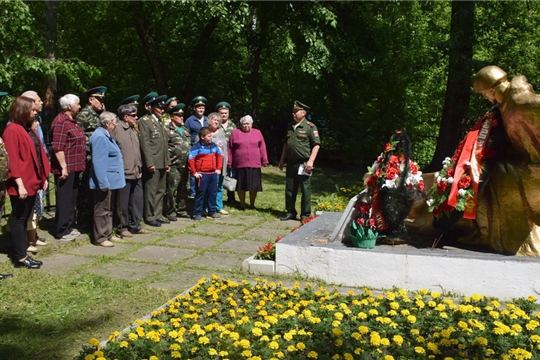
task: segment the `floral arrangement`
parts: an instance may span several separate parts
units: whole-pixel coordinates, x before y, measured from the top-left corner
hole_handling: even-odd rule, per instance
[[[275,261],[275,253],[276,251],[275,244],[281,240],[284,236],[278,236],[276,239],[271,241],[264,246],[259,247],[255,256],[254,259],[263,260],[270,260]],[[301,220],[301,226],[308,223],[317,217],[316,215],[312,215],[309,217]],[[295,231],[300,227],[292,227],[291,232]]]
[[[384,150],[368,170],[369,177],[367,180],[367,186],[373,188],[377,186],[391,188],[397,188],[399,184],[401,172],[405,171],[406,161],[407,161],[404,155],[390,154],[396,150],[397,141],[392,141],[394,142],[387,143]],[[422,172],[418,170],[418,165],[413,161],[408,159],[410,171],[405,181],[405,185],[408,190],[415,187],[420,191],[424,191],[424,182],[422,176]],[[384,158],[388,158],[388,162],[384,163]]]
[[[375,294],[364,288],[358,295],[351,291],[346,295],[308,283],[302,288],[298,282],[291,287],[257,278],[254,283],[246,281],[236,282],[213,275],[211,279],[201,279],[188,294],[176,296],[163,307],[153,312],[152,317],[146,320],[136,320],[134,325],[124,333],[113,332],[103,348],[95,337],[78,355],[77,360],[95,360],[232,359],[258,360],[299,359],[510,359],[535,359],[540,357],[540,317],[534,296],[504,304],[480,295],[454,299],[426,290],[411,292],[396,289]]]
[[[371,204],[363,202],[359,200],[355,206],[357,212],[355,217],[350,226],[350,232],[353,244],[357,247],[364,247],[371,248],[375,246],[376,240],[379,236],[376,226],[376,221],[371,215]]]
[[[448,157],[442,162],[443,167],[441,171],[434,174],[435,180],[433,187],[429,190],[427,203],[429,211],[438,219],[444,215],[448,216],[455,211],[462,212],[468,209],[473,209],[475,205],[475,192],[473,178],[473,171],[478,171],[477,177],[481,181],[485,178],[486,173],[482,171],[482,165],[484,161],[492,159],[496,153],[488,140],[491,129],[497,127],[497,121],[495,112],[490,111],[480,119],[475,126],[480,130],[477,138],[469,134],[461,141],[451,159]],[[450,205],[448,202],[452,186],[457,180],[457,202],[455,206]],[[467,150],[472,153],[465,152],[466,158],[474,160],[475,166],[469,161],[461,160],[467,140],[474,144],[473,150]],[[456,174],[460,174],[458,179],[456,179]]]

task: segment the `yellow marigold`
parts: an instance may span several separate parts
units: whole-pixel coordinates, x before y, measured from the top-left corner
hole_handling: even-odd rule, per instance
[[[532,335],[531,335],[530,339],[531,341],[536,343],[540,343],[540,336],[536,334]]]
[[[228,356],[229,355],[227,351],[220,351],[219,354],[219,356],[224,357]]]
[[[400,305],[399,304],[399,303],[394,301],[389,304],[389,305],[391,309],[396,310],[398,309]]]
[[[244,357],[250,357],[252,356],[252,352],[249,350],[246,350],[242,351],[241,355]]]
[[[229,337],[233,340],[238,340],[240,336],[239,335],[237,332],[231,332],[229,335]]]
[[[368,312],[369,315],[374,316],[378,315],[378,311],[375,309],[370,309]]]
[[[137,339],[138,337],[138,335],[134,333],[130,333],[128,336],[129,339],[132,340],[132,341]]]
[[[260,328],[256,328],[256,327],[252,329],[252,331],[253,335],[254,335],[258,337],[262,336],[262,330]]]
[[[104,356],[104,353],[103,352],[98,350],[99,351],[95,351],[94,354],[96,357],[100,357]]]
[[[385,338],[382,338],[380,342],[382,346],[389,346],[390,344],[390,343],[389,339]]]
[[[467,323],[463,321],[459,321],[458,323],[458,327],[462,329],[466,329],[468,328],[468,324]]]
[[[292,340],[293,336],[293,334],[289,332],[288,332],[284,334],[283,337],[285,340],[290,341]]]
[[[129,343],[126,341],[121,341],[120,343],[120,347],[123,348],[128,347]]]
[[[367,314],[363,312],[359,312],[357,316],[358,316],[359,319],[364,320],[367,318]]]
[[[211,341],[207,338],[209,337],[203,336],[199,338],[198,341],[201,344],[207,344]]]
[[[333,335],[338,337],[342,335],[342,333],[341,329],[337,328],[332,328],[332,331]]]
[[[160,359],[156,356],[150,356],[149,360],[158,360]]]
[[[344,359],[347,360],[354,360],[354,357],[351,355],[353,354],[347,353],[344,354]]]
[[[240,339],[240,346],[246,349],[250,347],[250,341],[246,339],[242,339],[241,341]]]
[[[85,356],[84,359],[85,360],[94,360],[95,358],[96,357],[92,354],[89,354]]]
[[[341,347],[343,344],[343,340],[341,338],[337,338],[334,342],[334,345],[337,347]]]
[[[343,318],[343,314],[340,312],[336,312],[335,314],[334,312],[334,316],[337,320],[341,321]]]
[[[310,351],[307,355],[308,358],[314,359],[318,359],[318,353],[314,351]]]
[[[489,315],[493,318],[495,319],[499,318],[499,312],[495,311],[489,311]]]
[[[527,297],[527,301],[531,302],[532,303],[536,302],[537,298],[535,296],[531,295]]]
[[[287,347],[287,351],[292,352],[293,352],[297,351],[296,347],[294,345],[290,345]]]
[[[375,346],[379,346],[381,341],[380,335],[376,332],[371,332],[370,337],[370,343]]]
[[[340,326],[341,322],[337,320],[335,320],[332,322],[332,326],[335,327],[336,327]]]
[[[384,360],[394,360],[394,357],[390,355],[386,355],[384,358]]]
[[[410,311],[406,309],[401,310],[400,312],[402,316],[406,316],[410,315]]]
[[[411,329],[410,332],[412,335],[419,335],[420,331],[417,329]]]
[[[403,337],[399,335],[394,335],[392,339],[395,344],[399,346],[403,346],[402,345],[404,341]]]
[[[488,340],[484,337],[479,337],[473,341],[473,345],[487,346],[486,345],[488,344]]]
[[[178,351],[172,351],[171,353],[171,357],[174,358],[180,358],[182,357],[180,352]]]
[[[273,341],[269,343],[268,347],[273,350],[277,350],[279,347],[279,343],[275,342],[277,341]]]
[[[296,349],[303,350],[306,348],[306,347],[304,343],[300,342],[298,343],[297,343],[296,347],[298,348]]]
[[[425,303],[421,300],[417,300],[415,303],[417,307],[418,306],[421,310],[422,309],[425,307]]]
[[[429,301],[428,302],[428,306],[432,308],[436,307],[437,305],[437,303],[435,301],[431,300]]]
[[[416,317],[414,315],[411,315],[407,316],[407,321],[412,324],[414,324],[416,321]]]
[[[417,346],[417,347],[414,348],[415,352],[421,354],[425,354],[425,349],[422,347]]]
[[[417,342],[421,343],[425,342],[425,338],[422,336],[418,336],[416,339]]]
[[[360,334],[365,334],[369,332],[369,328],[367,326],[363,325],[362,325],[358,327],[358,332],[359,330]]]
[[[100,348],[100,342],[99,340],[95,338],[92,338],[89,340],[89,344],[94,347],[99,348]]]

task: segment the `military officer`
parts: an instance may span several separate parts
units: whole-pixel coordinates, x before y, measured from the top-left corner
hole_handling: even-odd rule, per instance
[[[168,146],[170,161],[170,170],[167,176],[167,185],[166,206],[163,214],[171,221],[177,221],[177,216],[188,217],[186,206],[188,173],[186,165],[189,152],[191,148],[190,135],[189,131],[184,125],[184,114],[185,104],[182,103],[175,106],[167,111],[171,118],[171,123],[167,126],[168,140]]]
[[[301,205],[301,210],[300,214],[302,219],[308,218],[311,214],[311,172],[320,147],[320,140],[317,128],[314,124],[306,119],[306,114],[310,107],[296,100],[293,106],[292,113],[294,122],[288,124],[287,133],[280,160],[278,165],[281,171],[284,165],[285,159],[287,159],[285,200],[287,213],[285,217],[281,218],[282,221],[296,219],[297,212],[295,206],[298,189],[299,186],[302,194]],[[300,166],[304,166],[304,171],[298,175]]]
[[[193,115],[188,118],[185,122],[185,125],[191,135],[191,144],[192,146],[197,142],[198,138],[198,133],[201,128],[208,126],[208,118],[204,115],[207,102],[207,99],[203,96],[198,96],[193,98],[191,102],[191,106],[193,110]],[[189,197],[194,199],[195,195],[195,178],[192,176],[190,176],[190,190]]]
[[[138,106],[138,101],[140,97],[139,95],[133,95],[131,96],[126,98],[120,101],[118,105],[119,107],[123,105],[133,105]]]
[[[93,193],[89,187],[89,175],[91,167],[91,158],[89,144],[89,139],[95,130],[101,126],[99,115],[105,110],[104,98],[108,87],[102,86],[98,86],[88,90],[83,94],[89,99],[87,104],[76,116],[76,120],[85,133],[86,137],[87,162],[86,167],[81,176],[81,184],[79,188],[77,199],[77,222],[79,230],[86,233],[93,230],[93,210],[94,206],[93,197]]]
[[[140,146],[143,163],[143,182],[145,202],[144,205],[144,214],[145,222],[151,226],[158,227],[165,223],[170,223],[170,221],[162,218],[163,208],[163,201],[166,191],[166,174],[170,168],[169,166],[170,162],[168,148],[168,135],[165,127],[160,120],[164,111],[166,95],[152,97],[147,95],[143,100],[146,109],[150,109],[148,113],[138,120]]]
[[[224,131],[227,142],[228,143],[231,134],[233,130],[238,127],[230,119],[230,111],[231,107],[228,102],[222,101],[216,105],[216,110],[219,114],[221,118],[221,127]],[[235,199],[235,191],[227,191],[227,202],[229,205],[233,205],[237,203]],[[231,167],[227,167],[227,176],[234,177],[234,171]]]
[[[4,210],[5,200],[6,196],[5,191],[5,181],[7,180],[8,170],[8,157],[3,140],[0,137],[0,217]],[[0,91],[0,99],[9,94],[6,92]]]
[[[161,119],[164,125],[167,126],[170,124],[171,120],[171,115],[167,112],[178,104],[177,98],[175,97],[170,97],[172,98],[168,98],[165,102],[165,111]]]

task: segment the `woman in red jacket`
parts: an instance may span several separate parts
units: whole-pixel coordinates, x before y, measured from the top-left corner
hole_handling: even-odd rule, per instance
[[[47,180],[50,169],[50,165],[42,143],[37,134],[31,127],[33,120],[37,114],[33,105],[33,100],[25,97],[18,97],[10,108],[9,118],[11,123],[6,128],[3,136],[6,149],[9,158],[8,171],[8,178],[6,182],[6,190],[10,197],[12,208],[12,215],[11,232],[13,251],[10,255],[16,267],[25,267],[31,269],[39,269],[43,262],[33,259],[26,254],[27,242],[26,236],[27,228],[27,221],[32,212],[37,191],[41,189],[46,189],[48,185]]]

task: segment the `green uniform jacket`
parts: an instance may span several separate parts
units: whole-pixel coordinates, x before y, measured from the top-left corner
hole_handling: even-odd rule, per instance
[[[76,117],[77,122],[82,128],[86,135],[87,152],[89,152],[89,139],[95,130],[100,127],[100,118],[98,113],[87,104],[79,113]]]
[[[167,127],[168,141],[168,148],[171,166],[185,166],[189,152],[191,148],[191,140],[189,130],[185,126],[181,125],[182,135],[175,125],[171,122]]]
[[[161,122],[152,115],[147,114],[140,118],[138,122],[139,134],[139,139],[144,167],[148,168],[153,166],[157,169],[166,169],[170,162],[168,148],[168,136],[167,131]]]
[[[224,125],[220,125],[223,130],[224,131],[227,142],[229,141],[232,131],[238,127],[229,119],[228,122],[226,130],[223,126]]]
[[[304,119],[298,125],[295,130],[294,125],[297,124],[293,122],[288,125],[286,138],[287,148],[286,156],[289,163],[301,163],[307,161],[310,157],[312,148],[316,145],[320,145],[320,138],[316,125]]]

